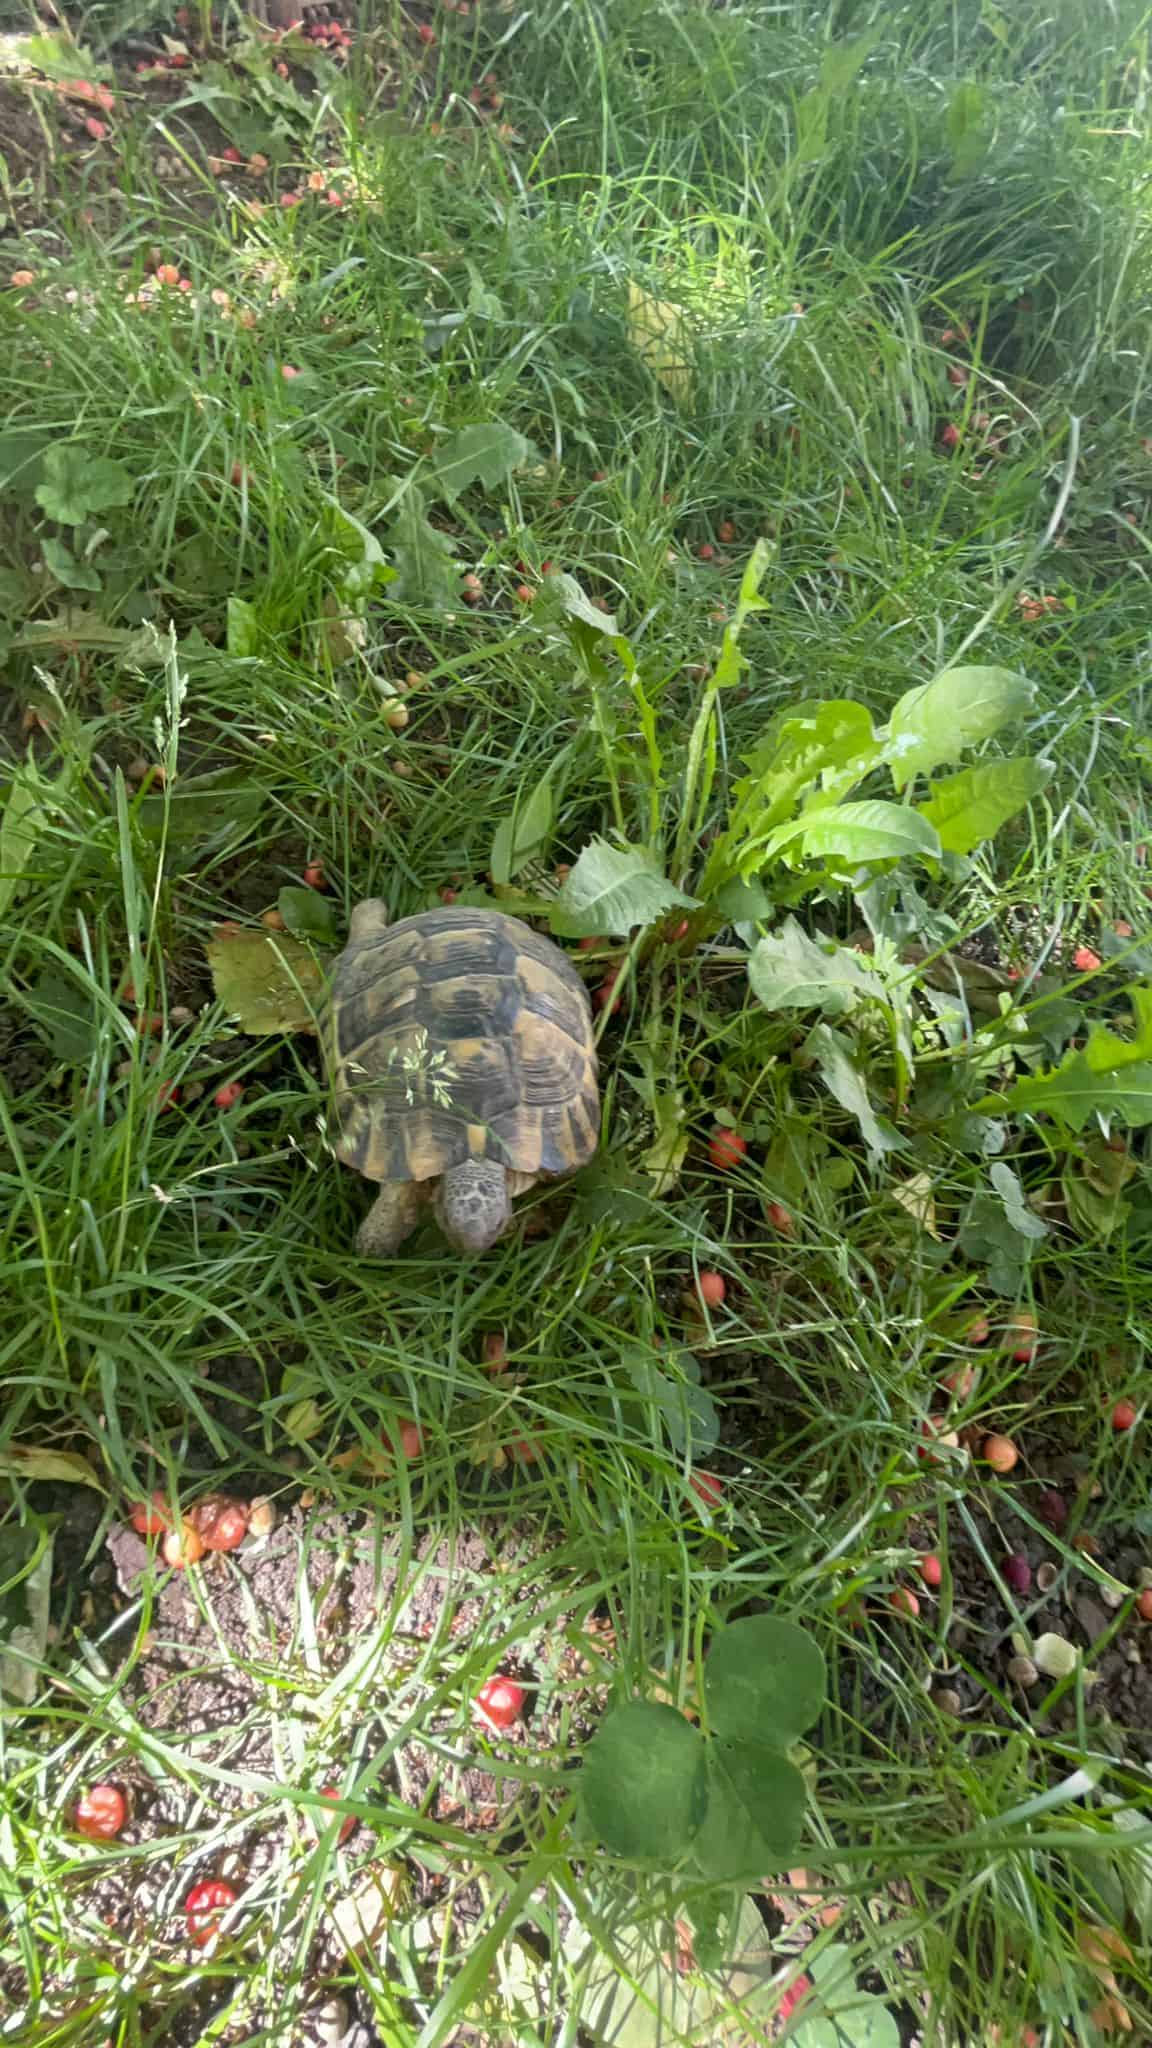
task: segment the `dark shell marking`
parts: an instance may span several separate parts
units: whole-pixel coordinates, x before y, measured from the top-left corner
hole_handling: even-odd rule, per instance
[[[335,966],[329,1031],[334,1057],[339,1158],[373,1181],[432,1179],[469,1157],[490,1157],[524,1175],[558,1175],[574,1171],[594,1155],[599,1135],[597,1067],[589,1002],[582,983],[559,947],[503,913],[447,907],[417,915],[350,943]]]

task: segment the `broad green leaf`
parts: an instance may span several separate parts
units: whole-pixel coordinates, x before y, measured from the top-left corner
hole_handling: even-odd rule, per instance
[[[756,878],[744,879],[736,877],[729,881],[711,898],[709,907],[734,925],[751,925],[772,915],[773,904],[763,885]]]
[[[1017,1113],[1048,1114],[1070,1129],[1081,1130],[1095,1113],[1110,1116],[1136,1129],[1152,1122],[1152,1063],[1135,1064],[1103,1072],[1093,1069],[1084,1052],[1073,1052],[1055,1069],[1040,1072],[1018,1081],[1003,1097],[996,1099],[998,1107]],[[991,1098],[981,1106],[990,1107]]]
[[[257,608],[251,601],[234,594],[228,596],[226,612],[226,651],[229,656],[240,659],[256,656],[260,651],[262,636]]]
[[[916,774],[927,774],[940,765],[957,759],[968,747],[988,739],[1008,723],[1023,716],[1034,703],[1035,687],[1026,677],[998,667],[962,666],[941,671],[931,681],[906,693],[895,705],[884,740],[884,756],[891,768],[895,787],[901,791]]]
[[[563,614],[601,636],[616,637],[618,630],[616,618],[598,607],[588,596],[576,578],[565,572],[552,570],[544,579],[543,590],[545,599],[554,602]]]
[[[35,490],[36,501],[49,517],[64,525],[80,525],[95,512],[129,504],[134,494],[135,486],[130,473],[120,464],[106,457],[89,455],[81,445],[64,442],[48,449],[43,462],[44,481]]]
[[[555,799],[550,774],[546,774],[526,798],[518,798],[511,814],[502,820],[494,835],[490,864],[490,870],[494,886],[506,885],[532,861],[540,856],[552,832],[555,815]]]
[[[45,537],[40,544],[40,551],[49,570],[57,582],[65,588],[75,588],[97,591],[101,589],[101,578],[90,562],[77,560],[70,549],[61,541]]]
[[[680,1456],[689,1453],[696,1456],[713,1448],[719,1436],[719,1415],[711,1395],[698,1381],[699,1367],[694,1378],[687,1372],[677,1374],[670,1369],[665,1369],[647,1353],[631,1349],[622,1360],[638,1393],[659,1411],[671,1448]]]
[[[1113,1071],[1121,1067],[1152,1058],[1152,986],[1139,984],[1126,991],[1133,1007],[1134,1032],[1131,1038],[1123,1038],[1105,1027],[1098,1027],[1090,1033],[1084,1052],[1085,1059],[1090,1069],[1097,1072]]]
[[[685,315],[676,305],[655,299],[631,280],[628,287],[627,329],[630,341],[640,359],[677,403],[686,404],[692,396],[693,382],[691,331]]]
[[[315,941],[322,945],[334,942],[338,935],[338,920],[334,905],[318,891],[307,886],[287,885],[278,892],[277,907],[289,932],[295,938]]]
[[[874,27],[859,37],[832,42],[825,49],[820,62],[820,86],[833,97],[843,95],[854,82],[868,58],[881,41],[884,31]]]
[[[978,763],[931,785],[931,798],[916,809],[936,829],[943,851],[964,855],[993,834],[1047,786],[1053,771],[1051,762],[1026,756]]]
[[[809,1034],[804,1046],[805,1054],[815,1061],[825,1085],[840,1105],[857,1120],[869,1151],[877,1154],[905,1147],[908,1141],[899,1134],[888,1121],[877,1114],[870,1100],[864,1079],[855,1062],[851,1042],[827,1024],[818,1024]]]
[[[322,972],[311,950],[290,935],[219,927],[206,950],[216,995],[226,1012],[250,1035],[274,1035],[294,1031],[315,1031],[325,986]]]
[[[169,863],[175,855],[185,857],[225,843],[252,825],[266,803],[266,793],[259,783],[251,781],[245,769],[214,770],[202,776],[180,776],[172,786],[157,794],[148,794],[136,800],[133,819],[142,832],[156,839],[163,838]]]
[[[801,1837],[808,1796],[803,1775],[782,1751],[747,1739],[736,1743],[719,1737],[708,1744],[705,1815],[691,1847],[704,1874],[720,1882],[753,1881],[788,1866]]]
[[[819,1008],[828,1016],[836,1016],[851,1008],[858,997],[870,996],[887,1001],[887,992],[860,952],[811,939],[795,919],[790,917],[778,931],[760,940],[749,956],[748,973],[753,992],[768,1010]]]
[[[31,653],[51,649],[72,653],[88,650],[118,654],[124,660],[139,664],[160,665],[164,658],[165,642],[153,628],[146,626],[135,629],[114,626],[93,610],[78,607],[64,610],[52,618],[27,622],[11,642],[14,648]]]
[[[859,865],[882,859],[939,857],[941,849],[935,829],[913,809],[875,799],[809,811],[790,823],[777,828],[765,842],[764,853],[770,858],[795,842],[807,856],[831,858]]]
[[[582,850],[556,901],[555,928],[583,935],[627,934],[635,927],[645,927],[676,906],[696,908],[696,900],[675,887],[663,873],[658,855],[647,848],[628,845],[617,847],[598,837]]]
[[[449,610],[459,606],[462,576],[454,540],[430,524],[426,516],[422,496],[414,485],[408,484],[388,530],[387,543],[397,575],[388,596],[398,603]]]
[[[586,1750],[579,1783],[584,1812],[599,1838],[618,1856],[670,1865],[680,1862],[704,1811],[704,1743],[699,1733],[676,1709],[661,1703],[635,1700],[610,1710]]]
[[[1006,1217],[1013,1230],[1023,1237],[1038,1242],[1049,1234],[1048,1226],[1027,1206],[1020,1181],[1005,1161],[997,1161],[990,1169],[991,1182],[999,1197]]]
[[[710,1725],[722,1736],[786,1748],[812,1726],[822,1710],[826,1693],[826,1665],[820,1648],[803,1627],[771,1615],[757,1615],[735,1621],[718,1632],[704,1664],[704,1684]]]
[[[421,473],[425,487],[453,502],[474,483],[494,489],[533,454],[532,444],[520,433],[499,420],[463,428],[450,436],[431,458],[430,471]]]
[[[34,1666],[44,1658],[49,1632],[54,1533],[45,1522],[32,1520],[22,1527],[11,1522],[0,1528],[0,1694],[24,1707],[32,1703],[40,1680]]]
[[[56,1059],[66,1064],[81,1065],[89,1059],[98,1041],[98,1028],[91,995],[80,980],[58,966],[50,965],[41,972],[25,1000],[28,1009],[46,1038]]]
[[[4,57],[19,70],[31,65],[49,78],[60,81],[84,80],[89,82],[114,78],[114,74],[109,66],[100,62],[88,47],[78,42],[65,30],[4,39]]]
[[[974,175],[986,159],[993,130],[994,111],[986,87],[974,80],[962,80],[954,89],[947,109],[947,132],[952,155],[951,175],[955,179],[966,179]]]
[[[835,2005],[833,2016],[815,2016],[810,2019],[800,2019],[789,2037],[790,2048],[901,2048],[903,2037],[899,2024],[882,2000],[859,1992],[853,2001]]]
[[[0,821],[0,914],[5,911],[16,893],[24,870],[34,851],[45,821],[46,813],[31,773],[19,772],[9,785],[7,800]]]
[[[102,1492],[107,1491],[104,1481],[82,1454],[59,1450],[46,1446],[12,1443],[0,1450],[0,1475],[21,1478],[27,1481],[54,1481],[69,1484],[81,1484]]]
[[[863,776],[882,758],[869,711],[857,701],[836,699],[798,704],[775,719],[762,739],[744,759],[750,773],[737,781],[734,792],[733,831],[746,838],[764,837],[772,827],[785,822],[804,793],[816,787],[822,800],[834,801]]]

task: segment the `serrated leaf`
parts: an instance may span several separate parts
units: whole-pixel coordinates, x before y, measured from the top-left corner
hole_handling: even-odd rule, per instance
[[[940,842],[933,826],[915,810],[880,800],[866,800],[813,810],[771,832],[764,844],[765,857],[771,858],[793,844],[798,846],[806,856],[830,858],[859,865],[882,859],[940,857]]]
[[[43,480],[34,493],[37,502],[49,517],[64,525],[80,525],[95,512],[129,504],[134,494],[135,486],[130,473],[119,463],[105,457],[90,455],[80,444],[64,443],[51,447],[43,458]]]
[[[615,637],[619,631],[615,616],[606,612],[591,600],[576,578],[565,572],[552,570],[544,579],[543,589],[545,600],[552,600],[563,614],[601,636]]]
[[[1136,1129],[1152,1123],[1152,1063],[1138,1064],[1103,1074],[1092,1069],[1082,1051],[1068,1056],[1058,1068],[1020,1079],[1001,1100],[1001,1106],[1018,1113],[1048,1114],[1072,1130],[1081,1130],[1096,1113],[1114,1118]]]
[[[816,1063],[826,1087],[843,1108],[857,1120],[866,1144],[871,1152],[878,1154],[905,1147],[908,1141],[885,1119],[877,1115],[870,1100],[864,1078],[854,1061],[852,1043],[828,1025],[816,1025],[805,1041],[804,1053]]]
[[[28,622],[11,642],[15,649],[32,652],[53,648],[72,653],[88,650],[119,654],[124,660],[140,664],[159,665],[164,657],[165,643],[154,629],[147,626],[135,629],[116,627],[89,608],[67,608],[50,619]]]
[[[550,774],[546,774],[527,796],[518,798],[511,814],[501,821],[494,835],[490,864],[490,871],[494,885],[505,886],[545,849],[553,828],[555,815],[555,799]]]
[[[630,341],[639,358],[679,405],[690,401],[693,388],[691,332],[687,319],[679,307],[656,299],[631,280],[628,287],[627,330]]]
[[[91,995],[80,981],[59,967],[50,965],[41,972],[25,999],[26,1005],[47,1040],[56,1059],[65,1064],[80,1065],[87,1061],[98,1043],[99,1031]]]
[[[578,935],[620,935],[650,924],[672,908],[697,908],[696,900],[674,886],[664,874],[658,855],[648,848],[628,845],[614,846],[597,837],[584,848],[556,899],[554,928]]]
[[[455,541],[431,525],[425,514],[423,498],[414,486],[408,485],[388,531],[387,542],[396,574],[389,593],[391,599],[404,604],[450,610],[460,603],[461,574]]]
[[[704,1818],[692,1844],[694,1857],[706,1875],[720,1883],[760,1879],[789,1865],[802,1835],[808,1793],[802,1774],[782,1752],[750,1740],[735,1742],[716,1737],[708,1746],[706,1786],[707,1802]]]
[[[818,788],[821,802],[835,802],[881,758],[869,710],[855,700],[834,699],[797,704],[779,715],[743,761],[749,772],[735,784],[731,839],[741,845],[755,846],[775,827],[785,822],[805,792]]]
[[[704,1744],[699,1732],[672,1707],[638,1699],[610,1710],[587,1748],[579,1781],[582,1806],[593,1829],[610,1850],[623,1857],[669,1865],[679,1862],[704,1813]]]
[[[0,1475],[20,1478],[26,1481],[54,1481],[69,1484],[81,1484],[102,1492],[108,1491],[104,1482],[83,1454],[57,1450],[50,1447],[12,1443],[0,1450]]]
[[[1005,1161],[997,1161],[990,1169],[991,1181],[999,1197],[1006,1217],[1011,1227],[1019,1235],[1038,1242],[1049,1234],[1048,1226],[1027,1206],[1020,1181]]]
[[[91,563],[78,560],[63,542],[46,537],[39,545],[45,563],[55,580],[65,588],[75,588],[97,591],[101,589],[101,578]]]
[[[49,1635],[54,1533],[46,1524],[32,1519],[24,1527],[9,1523],[0,1532],[0,1694],[24,1707],[34,1700],[40,1678],[34,1666],[44,1657]]]
[[[206,950],[216,996],[228,1015],[249,1035],[274,1035],[295,1031],[315,1031],[325,986],[321,969],[310,949],[289,935],[255,931],[218,929]]]
[[[748,973],[753,992],[768,1010],[819,1008],[828,1016],[842,1015],[863,995],[888,1000],[883,984],[857,951],[811,938],[794,918],[788,918],[779,930],[760,940],[749,956]]]
[[[783,1750],[815,1723],[825,1703],[827,1677],[824,1656],[813,1638],[800,1626],[772,1615],[756,1615],[733,1622],[718,1633],[704,1663],[704,1684],[710,1724],[722,1737],[752,1740]]]
[[[931,785],[931,798],[916,808],[937,831],[943,851],[964,855],[993,835],[1047,786],[1053,771],[1051,762],[1029,757],[983,761]]]
[[[334,905],[317,890],[304,886],[287,885],[278,892],[277,907],[289,932],[295,938],[315,941],[321,944],[333,943],[338,935],[338,920]]]
[[[24,870],[35,849],[45,822],[46,814],[37,786],[31,773],[18,772],[9,786],[7,799],[0,821],[0,914],[6,910],[19,887]]]
[[[941,671],[927,683],[906,693],[894,708],[884,740],[884,757],[890,765],[896,789],[902,790],[914,775],[931,773],[937,766],[956,760],[970,746],[983,742],[1032,708],[1036,688],[1025,676],[994,666],[965,665]]]
[[[533,455],[532,444],[519,432],[499,420],[467,427],[453,434],[434,454],[428,471],[422,472],[422,481],[427,488],[455,502],[473,483],[494,489]]]

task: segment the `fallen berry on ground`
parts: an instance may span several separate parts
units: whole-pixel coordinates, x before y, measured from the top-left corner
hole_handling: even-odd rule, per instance
[[[473,1702],[474,1717],[495,1730],[502,1731],[511,1727],[521,1718],[525,1699],[524,1688],[509,1678],[497,1676],[488,1680],[481,1686]]]
[[[1081,946],[1076,949],[1073,955],[1073,967],[1080,972],[1094,972],[1102,966],[1101,958],[1094,950],[1086,946]]]
[[[337,1837],[338,1846],[343,1846],[355,1831],[359,1823],[357,1816],[349,1814],[342,1817]],[[326,1803],[337,1801],[345,1796],[338,1786],[327,1786],[321,1789],[320,1798]]]
[[[316,860],[308,863],[304,869],[302,879],[307,886],[317,890],[324,890],[327,885],[324,865],[322,861]]]
[[[208,1880],[195,1885],[187,1895],[184,1908],[189,1937],[198,1946],[205,1946],[218,1935],[223,1913],[236,1902],[237,1893],[231,1885],[221,1880]]]
[[[1116,1402],[1112,1410],[1111,1421],[1113,1429],[1118,1432],[1126,1432],[1133,1427],[1137,1419],[1137,1409],[1130,1400],[1122,1399]]]
[[[183,1570],[199,1562],[205,1553],[205,1545],[197,1529],[189,1519],[185,1518],[179,1528],[169,1530],[164,1537],[161,1549],[164,1562],[174,1570]]]
[[[1007,1326],[1007,1332],[1011,1345],[1013,1359],[1017,1362],[1026,1363],[1033,1357],[1038,1339],[1038,1325],[1036,1315],[1030,1310],[1023,1309],[1016,1312]]]
[[[187,1518],[198,1535],[205,1551],[226,1552],[238,1548],[248,1534],[248,1513],[243,1504],[222,1495],[210,1495],[191,1507]]]
[[[920,1558],[917,1568],[924,1584],[928,1587],[934,1589],[940,1586],[943,1574],[941,1561],[935,1553],[928,1553]]]
[[[1148,1588],[1140,1592],[1135,1603],[1137,1611],[1143,1620],[1152,1622],[1152,1588]]]
[[[224,1085],[216,1091],[213,1098],[215,1106],[222,1111],[228,1111],[235,1107],[243,1098],[245,1091],[243,1085],[238,1082],[231,1082]]]
[[[794,1223],[791,1211],[783,1204],[775,1200],[766,1202],[764,1209],[766,1219],[770,1226],[782,1236],[791,1236],[794,1232]]]
[[[81,1797],[75,1809],[74,1826],[79,1833],[92,1840],[111,1840],[119,1835],[127,1821],[127,1802],[120,1788],[110,1783],[101,1783],[90,1787]]]
[[[1014,1468],[1019,1458],[1018,1448],[1011,1439],[1003,1435],[993,1434],[984,1439],[981,1454],[984,1460],[999,1474],[1006,1474]]]
[[[1021,1554],[1012,1554],[1005,1558],[1002,1569],[1005,1582],[1013,1592],[1023,1595],[1030,1590],[1032,1582],[1032,1568],[1027,1558]]]
[[[162,1534],[169,1530],[172,1524],[172,1516],[165,1496],[161,1491],[155,1490],[149,1502],[135,1503],[129,1511],[129,1521],[139,1535],[151,1535]]]
[[[696,1291],[700,1301],[709,1309],[720,1308],[726,1297],[726,1283],[723,1275],[714,1270],[703,1270],[698,1273]]]
[[[920,1613],[920,1604],[917,1595],[907,1587],[898,1587],[889,1596],[889,1606],[896,1612],[910,1618],[917,1618]]]
[[[490,1331],[484,1335],[482,1353],[484,1366],[489,1372],[498,1373],[505,1371],[508,1367],[507,1344],[506,1334],[502,1331]]]
[[[724,1482],[718,1475],[705,1471],[699,1471],[692,1474],[688,1482],[691,1490],[708,1508],[715,1508],[722,1503],[725,1492]]]
[[[739,1165],[747,1150],[747,1140],[736,1131],[725,1125],[717,1124],[711,1132],[708,1143],[709,1158],[714,1166],[721,1170],[729,1170]]]

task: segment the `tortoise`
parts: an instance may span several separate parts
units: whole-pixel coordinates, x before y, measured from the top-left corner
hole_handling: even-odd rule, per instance
[[[588,993],[559,947],[509,914],[465,907],[436,908],[390,924],[384,902],[369,898],[352,912],[349,943],[335,965],[326,1033],[339,1135],[335,1156],[379,1185],[378,1197],[359,1229],[356,1249],[365,1257],[389,1256],[410,1233],[431,1203],[447,1239],[461,1252],[487,1250],[511,1224],[511,1199],[539,1181],[568,1175],[594,1156],[599,1132],[597,1065]]]

